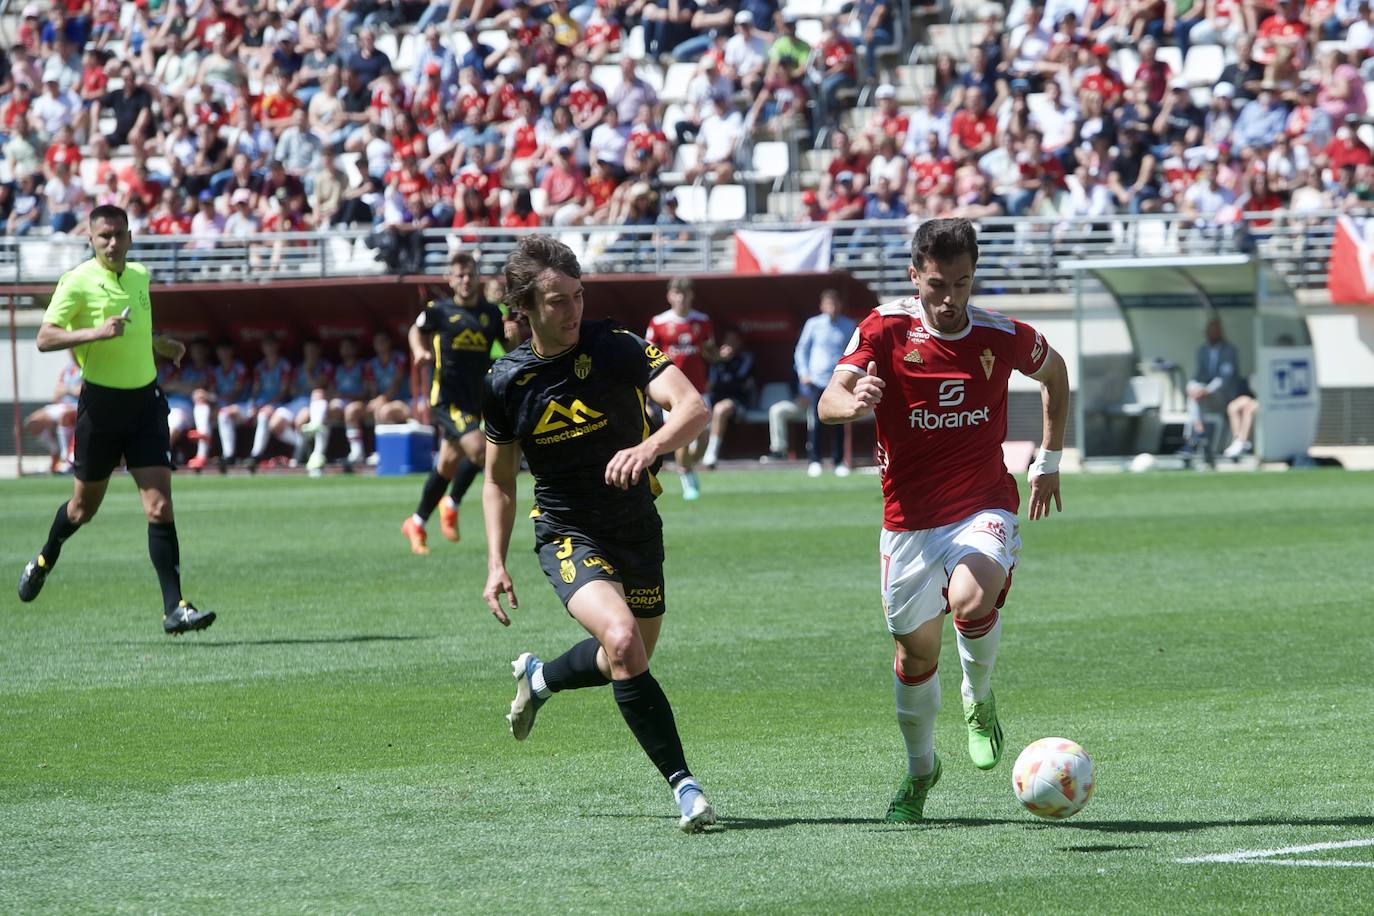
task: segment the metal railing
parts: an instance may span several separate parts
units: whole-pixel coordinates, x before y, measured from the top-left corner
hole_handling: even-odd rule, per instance
[[[1275,211],[1245,215],[1237,222],[1223,226],[1199,226],[1178,215],[1116,215],[1098,218],[999,217],[980,220],[979,293],[1023,294],[1058,292],[1070,289],[1070,277],[1062,262],[1079,257],[1124,257],[1252,251],[1279,271],[1294,288],[1324,287],[1336,213],[1327,211],[1298,214]],[[256,235],[234,240],[177,236],[136,238],[131,257],[147,265],[157,283],[296,281],[402,273],[444,274],[449,251],[462,247],[474,250],[488,264],[499,265],[521,236],[506,229],[425,230],[419,238],[398,238],[384,245],[384,234],[361,230]],[[672,227],[585,226],[543,229],[573,247],[588,274],[730,273],[735,270],[734,230],[747,224],[690,224]],[[825,223],[833,231],[831,267],[851,272],[882,297],[908,292],[908,245],[916,221]],[[58,235],[0,239],[0,284],[48,284],[90,254],[85,239]],[[751,222],[748,229],[814,229],[819,225]]]

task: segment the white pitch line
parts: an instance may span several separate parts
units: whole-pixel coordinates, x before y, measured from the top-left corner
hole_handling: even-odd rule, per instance
[[[1237,852],[1176,859],[1175,861],[1182,864],[1215,863],[1236,863],[1270,859],[1276,856],[1289,855],[1327,850],[1374,846],[1374,838],[1318,843],[1277,849],[1261,850],[1242,850]],[[1307,860],[1301,863],[1290,860],[1272,864],[1329,864],[1320,860]],[[1342,862],[1341,865],[1359,867],[1374,867],[1374,863],[1348,863]]]
[[[1374,862],[1361,862],[1341,860],[1299,859],[1252,859],[1246,860],[1239,864],[1256,864],[1289,866],[1374,868]]]

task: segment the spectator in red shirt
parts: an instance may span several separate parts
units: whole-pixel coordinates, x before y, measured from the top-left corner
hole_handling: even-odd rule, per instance
[[[1099,43],[1093,46],[1091,50],[1094,59],[1092,70],[1084,76],[1079,85],[1080,105],[1083,105],[1083,95],[1090,92],[1095,92],[1102,96],[1104,105],[1109,108],[1114,106],[1124,92],[1124,84],[1121,78],[1110,66],[1108,60],[1110,49],[1107,45]]]
[[[820,124],[829,124],[839,108],[837,96],[840,91],[854,87],[856,80],[856,54],[854,46],[837,28],[836,18],[832,14],[823,20],[824,31],[814,62],[820,78],[820,83],[817,93],[817,116]]]
[[[1367,165],[1371,163],[1371,151],[1360,140],[1355,132],[1360,120],[1358,116],[1350,115],[1335,133],[1335,135],[1322,151],[1321,158],[1325,158],[1327,167],[1337,172],[1347,166]]]
[[[74,142],[72,126],[62,125],[58,130],[44,155],[44,172],[50,179],[55,172],[57,164],[64,164],[74,172],[79,168],[82,158],[79,146]]]
[[[1135,84],[1145,83],[1149,100],[1152,104],[1159,105],[1163,99],[1173,75],[1169,64],[1157,58],[1158,41],[1147,34],[1139,43],[1140,62],[1134,78]]]
[[[819,192],[819,198],[823,206],[828,207],[834,192],[834,184],[841,173],[849,172],[854,182],[854,192],[862,192],[866,183],[869,164],[869,157],[853,149],[848,134],[843,130],[838,129],[832,133],[832,144],[834,154],[821,181]]]
[[[1301,65],[1307,61],[1307,26],[1298,18],[1294,0],[1278,0],[1276,12],[1259,24],[1254,50],[1254,60],[1266,65],[1274,60],[1279,46],[1286,45],[1292,49],[1296,61]]]
[[[496,225],[495,217],[478,191],[471,187],[465,187],[462,194],[461,204],[452,221],[452,227],[456,229],[471,228],[492,227]],[[461,240],[472,245],[478,242],[478,236],[469,233],[460,235]]]
[[[910,118],[900,112],[894,86],[886,83],[877,87],[874,93],[878,106],[863,129],[863,137],[865,141],[865,151],[871,156],[877,149],[880,140],[885,136],[894,137],[899,144],[904,143],[910,124]]]
[[[586,182],[581,172],[572,161],[572,149],[562,146],[554,163],[545,174],[539,186],[544,193],[546,202],[539,216],[547,223],[556,226],[568,225],[578,218],[588,198]]]
[[[529,190],[521,190],[517,191],[510,210],[501,217],[501,226],[505,228],[537,228],[542,224],[538,214],[534,211]]]
[[[982,90],[975,85],[965,89],[963,107],[956,111],[951,121],[950,131],[949,152],[956,162],[974,161],[992,149],[995,143],[997,122],[995,116],[987,110]]]

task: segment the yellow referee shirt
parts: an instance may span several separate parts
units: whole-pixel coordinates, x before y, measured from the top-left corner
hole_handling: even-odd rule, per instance
[[[122,389],[138,389],[156,380],[156,370],[152,347],[152,320],[148,270],[137,262],[127,262],[120,276],[103,267],[95,257],[66,272],[60,279],[42,320],[69,331],[99,327],[110,317],[120,315],[126,307],[131,311],[122,336],[77,346],[74,351],[85,380],[96,385]]]

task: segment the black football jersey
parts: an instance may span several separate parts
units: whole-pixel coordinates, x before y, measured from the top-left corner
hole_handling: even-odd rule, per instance
[[[415,324],[430,340],[435,360],[430,396],[430,405],[453,405],[475,414],[479,411],[482,394],[482,381],[492,364],[491,350],[493,342],[503,340],[504,328],[501,314],[498,307],[479,297],[476,305],[470,308],[462,306],[449,299],[431,302],[417,318]]]
[[[605,484],[605,470],[614,453],[642,442],[653,430],[646,408],[648,383],[673,363],[667,355],[641,337],[608,321],[585,321],[577,346],[547,360],[535,353],[529,340],[495,363],[486,378],[482,408],[486,438],[495,443],[519,442],[534,479],[537,510],[587,531],[610,531],[653,510],[658,462],[627,491]]]

